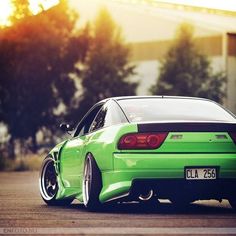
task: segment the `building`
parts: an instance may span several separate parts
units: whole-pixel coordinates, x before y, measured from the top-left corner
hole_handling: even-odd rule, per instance
[[[140,85],[138,89],[138,95],[146,95],[151,85],[154,84],[158,76],[158,69],[160,65],[160,61],[167,51],[174,37],[176,30],[181,23],[187,22],[193,25],[195,29],[196,44],[200,51],[208,56],[212,63],[212,67],[215,72],[220,71],[225,71],[227,78],[227,86],[225,106],[236,114],[236,12],[232,12],[180,5],[161,3],[154,1],[134,1],[116,0],[109,7],[115,19],[123,28],[125,37],[130,43],[132,50],[132,54],[131,61],[137,65],[137,74],[135,79],[139,81]]]
[[[201,51],[208,56],[212,63],[212,67],[215,72],[220,71],[225,71],[228,80],[227,86],[225,106],[236,114],[236,11],[226,11],[181,5],[159,2],[156,0],[97,0],[97,4],[95,0],[89,0],[85,1],[79,0],[70,0],[75,2],[74,6],[78,8],[82,21],[91,20],[99,9],[97,6],[101,4],[105,5],[111,13],[114,19],[122,28],[124,38],[130,45],[132,49],[131,62],[137,65],[137,75],[132,79],[140,81],[140,85],[137,91],[138,95],[144,95],[149,93],[149,89],[156,81],[159,71],[160,62],[167,51],[175,35],[176,30],[181,23],[187,22],[193,25],[195,29],[196,44]]]

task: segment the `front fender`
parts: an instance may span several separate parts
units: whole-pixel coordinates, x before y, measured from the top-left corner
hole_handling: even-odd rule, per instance
[[[60,168],[60,155],[63,148],[68,141],[69,140],[65,140],[55,146],[49,153],[48,156],[51,156],[54,160],[54,164],[57,176],[58,188],[59,188],[58,191],[56,198],[57,199],[63,199],[67,197],[70,197],[74,195],[74,190],[66,189],[64,185],[62,179],[61,181]]]

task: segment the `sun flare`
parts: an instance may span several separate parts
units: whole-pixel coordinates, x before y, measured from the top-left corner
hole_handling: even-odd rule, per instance
[[[32,13],[32,14],[36,15],[37,14],[43,10],[46,10],[52,7],[53,6],[57,5],[59,2],[59,0],[29,0],[29,8]]]
[[[11,25],[11,21],[10,18],[14,13],[15,8],[12,0],[2,0],[0,4],[0,27],[9,26]],[[52,7],[56,5],[61,1],[59,0],[29,0],[29,10],[33,13],[31,14],[35,15],[39,13],[44,10],[47,10]]]
[[[236,13],[236,1],[234,0],[224,0],[226,1],[218,0],[211,1],[201,0],[114,0],[112,1],[122,2],[131,2],[137,4],[139,4],[146,1],[147,2],[164,2],[178,4],[193,6],[206,8],[223,10],[230,11],[235,11]],[[14,13],[15,7],[13,3],[18,1],[8,0],[1,0],[0,5],[0,27],[10,26],[11,24],[11,17]],[[56,5],[61,1],[59,0],[28,0],[29,4],[29,10],[33,13],[31,14],[35,15]],[[78,6],[79,3],[81,7],[82,6],[87,4],[85,0],[68,0],[69,3],[74,6]],[[111,1],[112,0],[101,0],[101,2],[107,1]],[[95,2],[100,2],[100,0],[96,0]],[[90,0],[91,3],[92,0]]]
[[[11,24],[10,19],[9,19],[12,14],[13,14],[14,8],[14,7],[11,0],[4,0],[6,1],[1,1],[0,12],[0,26],[9,26]]]
[[[156,2],[167,2],[171,3],[187,5],[191,6],[202,7],[213,9],[223,10],[230,11],[236,11],[236,1],[234,0],[224,0],[226,1],[218,0],[211,1],[201,0],[156,0]]]

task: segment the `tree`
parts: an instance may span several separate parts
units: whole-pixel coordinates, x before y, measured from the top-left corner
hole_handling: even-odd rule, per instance
[[[19,20],[28,16],[32,16],[33,15],[29,8],[29,0],[11,0],[12,3],[14,7],[14,11],[13,13],[10,17],[11,22],[13,23],[18,21]]]
[[[0,120],[6,124],[11,135],[10,143],[17,139],[32,139],[32,150],[36,151],[36,134],[43,126],[52,131],[58,122],[70,109],[71,102],[74,96],[76,89],[74,81],[70,78],[69,73],[75,71],[75,64],[84,56],[87,45],[80,33],[74,30],[74,27],[77,19],[77,15],[69,9],[64,1],[58,5],[35,16],[29,16],[27,11],[27,15],[15,22],[12,26],[1,30],[0,35],[0,69],[1,73],[0,82]],[[22,0],[23,4],[28,1]]]
[[[224,91],[225,87],[226,77],[222,72],[220,73],[214,74],[210,65],[210,63],[207,57],[201,53],[199,51],[195,45],[193,37],[193,27],[188,24],[182,24],[179,28],[177,32],[176,38],[163,61],[160,69],[160,73],[156,84],[150,88],[151,94],[175,95],[192,96],[203,97],[214,100],[221,103],[225,95]]]
[[[135,95],[135,91],[137,86],[137,83],[129,81],[129,77],[134,74],[134,66],[129,64],[129,55],[130,51],[128,46],[124,42],[121,35],[121,30],[115,23],[107,10],[104,7],[99,13],[93,26],[92,33],[91,31],[90,47],[85,61],[82,65],[81,70],[76,75],[81,78],[81,82],[83,89],[83,93],[79,105],[79,111],[76,105],[75,113],[73,113],[73,117],[81,117],[85,111],[89,109],[93,104],[102,99],[113,96],[131,95]]]

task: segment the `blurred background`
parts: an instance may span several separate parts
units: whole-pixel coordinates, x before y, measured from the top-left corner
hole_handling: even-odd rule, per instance
[[[65,121],[75,126],[88,109],[99,100],[112,96],[133,95],[170,95],[193,96],[208,98],[220,103],[236,114],[236,2],[232,0],[219,1],[184,0],[68,0],[1,0],[0,5],[0,170],[37,170],[45,154],[56,143],[67,137],[58,128],[60,123]]]

